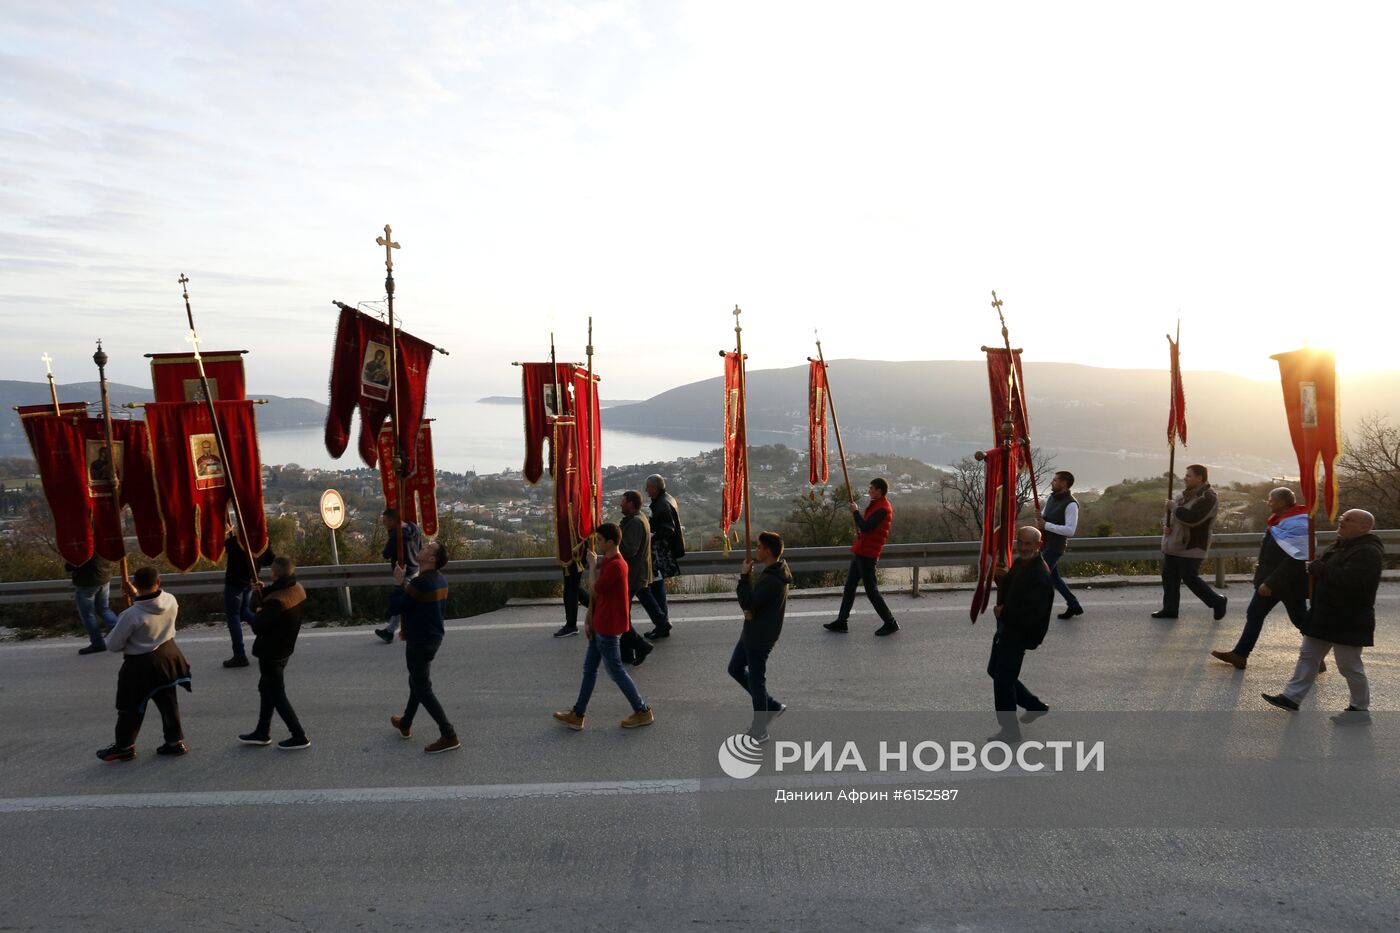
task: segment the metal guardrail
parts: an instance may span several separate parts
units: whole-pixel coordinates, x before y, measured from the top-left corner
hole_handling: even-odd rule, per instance
[[[451,584],[502,583],[560,580],[562,571],[553,557],[453,560],[443,572]],[[914,568],[975,565],[980,555],[980,541],[887,544],[880,559],[881,568]],[[1066,561],[1120,562],[1151,559],[1160,556],[1161,536],[1075,538]],[[388,566],[384,563],[298,567],[297,578],[308,589],[340,587],[384,587],[392,584]],[[0,606],[72,600],[73,586],[67,578],[53,580],[0,583]],[[849,546],[832,547],[797,547],[786,549],[785,556],[794,572],[843,570],[850,562]],[[737,549],[726,555],[721,551],[689,552],[681,563],[685,574],[735,574],[743,554]],[[163,587],[174,594],[219,593],[223,588],[223,570],[165,575]],[[1211,558],[1256,556],[1260,541],[1259,533],[1216,534],[1212,541]],[[1400,547],[1400,530],[1384,530],[1375,532],[1388,546]],[[1327,546],[1337,537],[1331,531],[1317,533],[1318,548]],[[913,592],[918,593],[918,574],[914,575]],[[1217,577],[1223,576],[1223,567],[1217,560]]]

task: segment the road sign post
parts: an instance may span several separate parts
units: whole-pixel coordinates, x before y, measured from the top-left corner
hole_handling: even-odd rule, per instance
[[[323,494],[320,504],[321,517],[330,532],[331,560],[333,565],[340,566],[336,531],[344,524],[345,510],[343,499],[335,489],[328,489]],[[348,617],[353,613],[351,595],[349,587],[340,587],[339,594],[342,612]]]

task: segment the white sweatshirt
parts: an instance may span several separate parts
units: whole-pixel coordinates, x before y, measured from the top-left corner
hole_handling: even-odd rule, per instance
[[[174,596],[159,590],[154,596],[143,598],[137,597],[130,607],[120,614],[117,624],[107,636],[106,645],[109,651],[122,652],[126,655],[138,655],[150,652],[175,636],[178,604]]]

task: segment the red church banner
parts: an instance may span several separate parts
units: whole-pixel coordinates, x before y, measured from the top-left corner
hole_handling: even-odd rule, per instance
[[[1010,389],[1007,351],[1003,349],[984,348],[986,352],[990,391],[994,443],[1002,442],[1002,426],[1007,408],[1007,394]],[[1015,438],[1018,443],[1029,437],[1028,417],[1024,394],[1025,389],[1020,350],[1014,350],[1016,377],[1016,387],[1011,400]]]
[[[388,324],[347,306],[341,306],[330,379],[330,402],[325,432],[325,445],[332,457],[339,458],[348,446],[352,413],[358,408],[360,413],[359,453],[365,465],[375,467],[379,459],[378,434],[390,414],[390,338]],[[428,372],[434,346],[399,329],[394,386],[398,411],[392,414],[399,427],[405,469],[413,469],[413,441],[423,420]]]
[[[747,448],[745,426],[745,402],[741,388],[741,372],[742,362],[737,352],[726,352],[725,357],[725,369],[724,388],[725,398],[724,421],[724,467],[721,510],[722,531],[726,536],[730,528],[739,518],[744,507],[744,489],[747,472]]]
[[[829,468],[827,448],[827,375],[824,364],[817,360],[811,360],[809,366],[809,390],[808,413],[809,443],[809,484],[827,483],[829,476]]]
[[[1279,363],[1285,410],[1291,438],[1299,465],[1301,498],[1311,516],[1318,504],[1317,473],[1318,460],[1322,461],[1324,476],[1322,495],[1327,519],[1335,519],[1338,507],[1337,498],[1338,485],[1335,466],[1341,455],[1341,435],[1335,360],[1331,351],[1303,349],[1271,356]]]
[[[594,373],[592,391],[590,391],[588,370],[583,367],[573,367],[573,390],[576,430],[576,456],[578,468],[575,474],[575,487],[574,498],[578,505],[578,532],[582,539],[592,535],[599,520],[595,513],[595,490],[600,491],[602,487],[601,452],[601,426],[599,393],[597,389],[598,377]]]
[[[382,488],[387,508],[396,508],[402,520],[418,524],[424,534],[431,536],[438,532],[438,518],[435,494],[435,471],[432,447],[431,425],[426,420],[420,429],[416,442],[412,469],[407,477],[398,477],[392,468],[393,442],[392,428],[387,425],[381,429],[379,439],[379,466]]]
[[[164,354],[149,354],[155,402],[204,401],[198,366],[191,353],[168,353]],[[246,385],[242,355],[246,351],[214,351],[201,354],[206,375],[215,401],[241,400],[246,398]]]
[[[1171,379],[1167,435],[1169,445],[1173,445],[1178,436],[1183,446],[1187,445],[1186,403],[1180,365],[1179,343],[1168,337],[1170,348],[1170,365]]]
[[[235,485],[253,555],[261,554],[267,547],[267,530],[263,507],[262,479],[253,405],[250,401],[215,401],[228,463],[220,455],[207,402],[149,403],[145,410],[154,459],[154,470],[165,527],[165,551],[167,559],[181,572],[189,571],[201,556],[213,562],[223,554],[231,481]]]
[[[554,512],[556,539],[556,557],[562,564],[567,565],[577,562],[582,552],[582,544],[586,537],[581,528],[581,507],[586,498],[579,499],[581,468],[580,447],[577,426],[571,419],[559,419],[552,424],[551,466],[554,477]]]
[[[87,417],[84,405],[61,406],[65,415],[22,413],[22,421],[39,467],[43,490],[55,522],[57,544],[64,559],[73,564],[84,564],[95,553],[114,562],[126,556],[119,511],[112,503],[114,458],[121,488],[121,505],[130,508],[141,551],[151,558],[159,555],[163,547],[162,521],[154,489],[146,424],[137,421],[119,420],[113,421],[113,457],[109,457],[103,420]]]
[[[525,436],[525,458],[522,470],[527,483],[534,486],[542,479],[546,465],[543,446],[552,438],[551,422],[556,418],[570,416],[575,412],[570,392],[573,385],[573,365],[566,363],[522,363],[522,396]],[[553,458],[548,464],[552,476]]]
[[[1019,448],[997,447],[984,452],[984,502],[982,526],[982,539],[977,581],[970,613],[973,624],[987,608],[995,581],[995,574],[998,564],[1004,570],[1009,569],[1014,557],[1013,548],[1016,535],[1018,508],[1016,482],[1019,466]]]

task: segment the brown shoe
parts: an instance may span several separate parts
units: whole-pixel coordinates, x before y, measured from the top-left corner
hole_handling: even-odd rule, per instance
[[[398,715],[391,715],[390,719],[392,727],[397,730],[403,739],[407,739],[411,737],[411,727],[402,724],[402,717]]]
[[[1232,651],[1223,651],[1211,650],[1211,655],[1219,660],[1231,665],[1240,670],[1245,670],[1247,665],[1247,658],[1239,655]]]
[[[621,721],[622,728],[636,728],[652,724],[654,721],[654,714],[650,708],[644,708],[643,710],[637,711]]]
[[[571,708],[570,709],[557,711],[553,713],[553,718],[557,721],[567,726],[572,730],[576,731],[580,731],[584,728],[585,718],[579,715]]]
[[[425,747],[424,751],[429,754],[435,754],[461,748],[461,744],[457,736],[455,735],[443,736],[436,741]]]
[[[1327,669],[1325,658],[1319,662],[1318,674],[1322,673],[1326,671]]]

